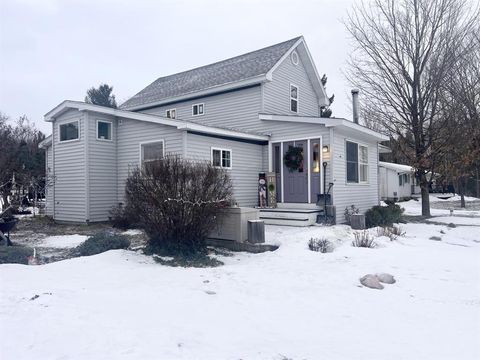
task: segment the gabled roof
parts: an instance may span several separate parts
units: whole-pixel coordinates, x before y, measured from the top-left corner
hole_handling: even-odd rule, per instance
[[[298,44],[303,44],[300,56],[304,58],[308,72],[318,78],[312,82],[318,87],[320,80],[306,45],[302,36],[284,42],[215,63],[179,73],[159,78],[121,105],[120,109],[131,110],[140,110],[148,107],[161,105],[163,103],[180,101],[193,96],[201,96],[216,92],[255,85],[267,80],[271,80],[271,72]],[[323,87],[317,90],[320,94],[319,98],[323,104],[326,98]]]
[[[396,171],[400,173],[407,173],[414,172],[415,170],[413,167],[406,165],[394,163],[386,162],[379,161],[379,166]]]
[[[264,142],[269,140],[269,136],[261,134],[241,131],[234,129],[223,128],[204,125],[189,121],[172,119],[156,115],[142,113],[129,111],[91,104],[77,101],[65,100],[45,115],[45,121],[54,121],[56,117],[71,109],[76,109],[80,111],[89,111],[129,119],[148,122],[175,127],[180,130],[184,130],[207,134],[224,136],[233,138]],[[46,138],[42,143],[43,147],[48,147],[51,142],[51,135],[49,144]]]

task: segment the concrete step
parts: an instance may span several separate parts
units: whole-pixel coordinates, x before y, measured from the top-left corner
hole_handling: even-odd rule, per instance
[[[259,218],[265,222],[265,224],[277,225],[296,226],[310,226],[316,223],[317,216],[324,212],[320,209],[293,209],[277,208],[275,209],[260,209]]]

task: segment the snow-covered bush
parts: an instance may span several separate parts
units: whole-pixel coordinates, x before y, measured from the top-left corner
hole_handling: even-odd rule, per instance
[[[377,245],[374,241],[373,235],[372,237],[367,230],[363,231],[358,231],[354,232],[354,239],[352,243],[352,246],[356,247],[373,248]]]
[[[368,210],[365,214],[366,226],[369,228],[377,226],[390,226],[401,221],[403,210],[401,207],[394,203],[390,203],[386,206],[375,206]]]
[[[405,233],[401,227],[393,225],[393,226],[389,227],[389,226],[382,227],[378,227],[377,230],[377,234],[380,238],[380,236],[384,236],[389,237],[391,241],[397,240],[397,238],[405,235]]]
[[[232,202],[232,186],[230,178],[225,169],[215,167],[209,162],[202,162],[186,160],[174,155],[170,155],[161,160],[150,162],[133,171],[126,182],[126,207],[130,213],[135,213],[139,221],[139,225],[145,230],[149,238],[149,247],[159,254],[166,255],[185,255],[206,252],[205,240],[216,225],[216,218],[222,208],[228,207]]]
[[[323,253],[332,252],[333,250],[333,245],[330,241],[325,238],[311,238],[308,243],[308,246],[311,251],[314,251]]]
[[[88,256],[98,254],[109,250],[122,249],[127,249],[130,245],[130,241],[127,237],[106,231],[95,234],[73,250],[74,255],[84,256]]]

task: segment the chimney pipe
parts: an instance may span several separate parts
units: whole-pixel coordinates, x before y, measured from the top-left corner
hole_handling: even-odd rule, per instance
[[[359,123],[359,102],[358,98],[359,90],[357,89],[352,89],[351,91],[352,95],[352,99],[353,115],[353,122],[357,124]]]

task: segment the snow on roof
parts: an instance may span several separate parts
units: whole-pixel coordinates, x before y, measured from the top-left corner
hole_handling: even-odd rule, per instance
[[[379,165],[379,166],[384,167],[388,169],[394,170],[398,172],[412,172],[416,170],[412,167],[407,165],[393,163],[387,162],[381,162],[380,160]]]

